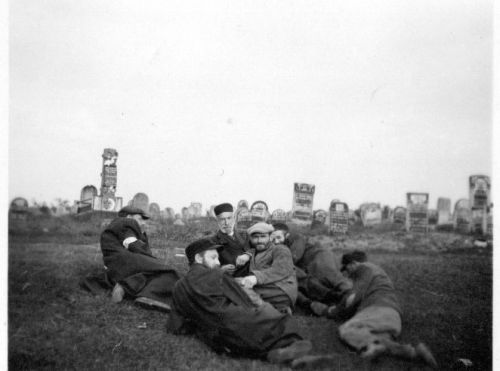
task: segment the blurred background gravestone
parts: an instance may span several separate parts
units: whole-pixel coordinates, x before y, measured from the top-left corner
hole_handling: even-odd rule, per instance
[[[148,212],[151,217],[153,220],[157,220],[160,219],[161,211],[160,206],[156,203],[152,202],[149,206]]]
[[[192,207],[193,217],[194,218],[201,218],[202,214],[202,203],[198,202],[192,202],[190,206],[191,209]]]
[[[254,223],[261,222],[265,222],[269,219],[270,215],[269,211],[268,210],[268,206],[266,202],[260,200],[254,202],[251,207],[250,212],[252,216],[252,222]]]
[[[145,193],[139,192],[133,198],[131,202],[131,206],[141,209],[145,212],[147,213],[149,210],[149,198]]]
[[[407,205],[406,226],[406,230],[412,232],[427,232],[428,228],[428,207],[429,193],[422,193],[408,192],[407,195]]]
[[[96,187],[92,185],[87,185],[82,188],[79,201],[76,201],[77,207],[77,213],[80,213],[93,210],[94,208],[94,201],[98,195],[98,191]]]
[[[175,219],[175,212],[172,207],[168,207],[165,209],[166,219],[170,221],[176,220]]]
[[[315,189],[315,185],[311,184],[303,183],[294,183],[294,187],[292,203],[292,222],[299,224],[311,224],[313,215],[313,204]]]
[[[438,198],[437,208],[438,216],[437,224],[440,225],[445,225],[450,223],[451,221],[451,200],[448,198],[439,197],[441,198]]]
[[[490,204],[490,191],[491,187],[490,178],[484,175],[474,175],[469,177],[469,198],[471,205],[471,231],[476,234],[487,234],[488,209]]]
[[[457,232],[466,234],[470,233],[471,229],[471,221],[472,217],[471,212],[470,203],[468,199],[459,199],[455,204],[453,215],[454,228]]]
[[[27,220],[29,205],[27,200],[21,197],[16,197],[11,201],[9,209],[9,220],[20,221],[25,221]]]
[[[235,214],[236,222],[235,220],[236,227],[235,227],[238,232],[242,237],[246,238],[246,231],[252,224],[252,215],[250,211],[246,208],[243,207],[238,209],[237,210]]]
[[[273,211],[271,215],[271,222],[274,223],[286,223],[286,212],[282,209],[277,209]]]
[[[379,203],[363,203],[360,207],[360,215],[362,223],[364,227],[369,227],[381,224],[382,218],[382,211]]]
[[[237,209],[242,208],[244,208],[249,209],[249,205],[248,201],[244,200],[240,200],[237,205]]]
[[[183,207],[181,210],[181,218],[183,221],[187,221],[189,218],[189,211],[187,207]]]
[[[331,201],[329,212],[330,216],[330,220],[329,229],[330,234],[343,234],[347,233],[348,229],[349,221],[349,209],[347,203],[342,202],[338,201]]]
[[[404,224],[405,226],[406,222],[406,208],[405,208],[401,206],[396,206],[393,213],[393,223]]]

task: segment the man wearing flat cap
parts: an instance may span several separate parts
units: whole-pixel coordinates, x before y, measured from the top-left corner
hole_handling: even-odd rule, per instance
[[[235,277],[240,277],[248,274],[248,269],[250,257],[250,253],[246,251],[247,247],[245,239],[234,229],[235,222],[233,206],[228,203],[223,203],[214,207],[214,213],[216,217],[219,229],[216,234],[210,237],[214,244],[222,246],[219,249],[219,259],[221,264],[221,268]]]
[[[126,294],[135,299],[136,303],[168,311],[170,307],[168,305],[175,282],[179,279],[178,273],[153,256],[144,228],[149,215],[139,208],[127,206],[119,210],[118,217],[109,224],[102,233],[100,242],[107,278],[114,287],[112,293],[112,301],[116,303],[121,302]]]
[[[247,232],[249,237],[250,251],[252,255],[249,270],[249,275],[242,278],[238,279],[241,285],[247,288],[253,288],[261,297],[265,301],[271,303],[274,307],[280,311],[291,314],[297,298],[297,292],[298,288],[291,251],[285,245],[279,244],[275,244],[271,241],[270,236],[274,229],[270,224],[263,222],[259,222],[248,228]]]
[[[228,274],[220,268],[218,252],[223,246],[214,244],[211,239],[205,238],[194,242],[187,246],[186,253],[190,267],[188,273],[175,284],[172,307],[167,324],[167,331],[176,334],[195,334],[216,352],[237,356],[266,359],[274,363],[287,363],[306,355],[312,348],[311,342],[302,338],[297,331],[298,327],[295,319],[279,312],[270,304],[262,301],[258,304],[253,302],[242,287]]]

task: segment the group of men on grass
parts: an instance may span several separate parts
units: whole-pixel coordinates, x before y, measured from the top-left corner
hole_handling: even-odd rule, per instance
[[[183,278],[173,269],[152,255],[143,226],[148,215],[140,209],[125,206],[118,216],[102,233],[101,246],[108,279],[113,285],[112,300],[119,303],[126,294],[141,304],[154,306],[170,312],[167,329],[174,334],[196,334],[215,351],[240,356],[263,358],[274,363],[288,363],[293,367],[314,366],[335,360],[331,355],[311,356],[312,343],[301,336],[293,313],[296,305],[319,316],[323,316],[344,322],[339,327],[339,338],[363,357],[372,358],[387,354],[423,362],[432,367],[437,367],[436,361],[427,347],[421,343],[416,346],[399,344],[395,339],[401,332],[401,311],[392,282],[383,269],[368,261],[365,252],[357,251],[343,255],[340,265],[331,250],[318,244],[309,245],[304,237],[292,235],[285,223],[270,224],[260,221],[247,229],[247,238],[243,238],[235,229],[234,209],[230,203],[223,203],[214,208],[219,230],[214,235],[195,241],[187,246],[185,252],[190,269]]]

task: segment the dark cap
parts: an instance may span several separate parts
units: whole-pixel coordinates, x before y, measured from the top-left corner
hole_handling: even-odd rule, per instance
[[[214,207],[214,212],[216,216],[217,216],[224,212],[233,212],[233,206],[229,203],[223,203]]]
[[[367,260],[367,256],[365,252],[358,250],[352,251],[354,252],[343,254],[341,263],[342,267],[341,270],[345,270],[345,268],[349,263],[356,262],[366,262]]]
[[[150,217],[145,211],[139,208],[130,206],[126,206],[119,210],[118,215],[120,217],[125,217],[129,215],[140,215],[144,219],[149,219]]]
[[[200,239],[193,242],[185,248],[185,253],[188,260],[189,264],[192,264],[194,261],[195,255],[204,251],[213,249],[217,249],[223,246],[219,245],[213,242],[211,239],[206,238],[204,239]]]

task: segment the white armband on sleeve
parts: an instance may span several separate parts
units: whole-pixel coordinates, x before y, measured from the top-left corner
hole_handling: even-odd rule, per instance
[[[128,246],[132,243],[136,242],[137,240],[137,238],[133,237],[129,237],[125,239],[124,238],[123,245],[127,250],[128,248]]]

